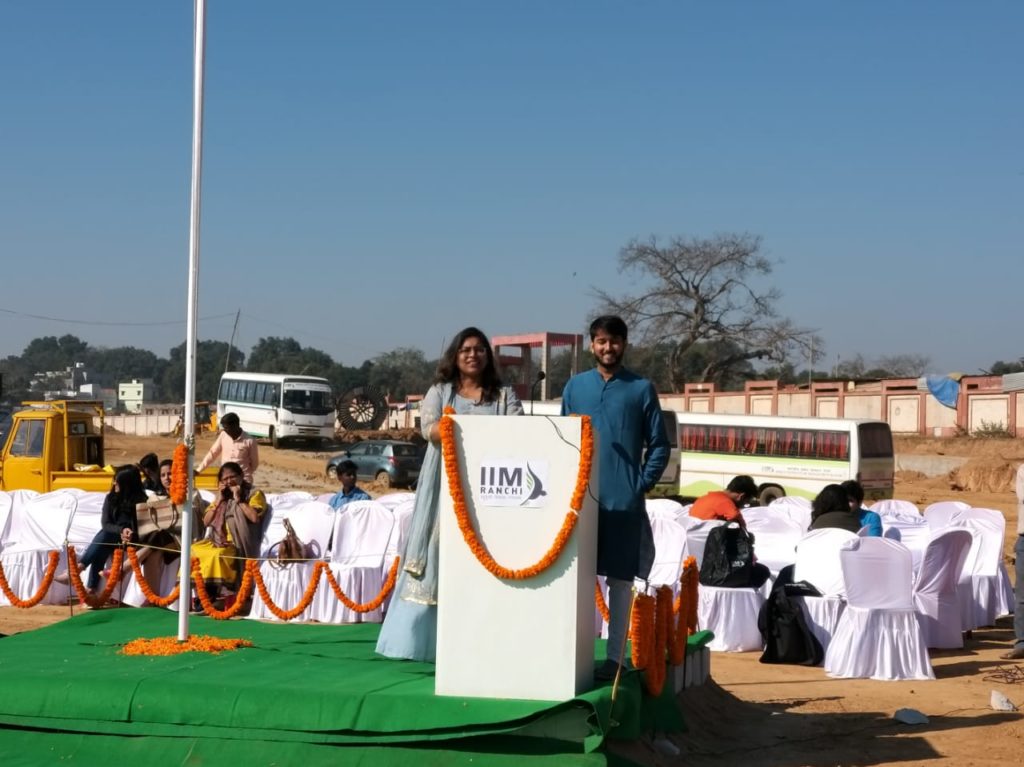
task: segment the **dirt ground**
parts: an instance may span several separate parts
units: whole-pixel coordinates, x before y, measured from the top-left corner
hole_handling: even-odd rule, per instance
[[[712,654],[711,681],[678,697],[690,731],[669,738],[682,752],[678,757],[662,754],[651,739],[612,746],[615,750],[644,765],[708,765],[753,764],[762,767],[798,767],[802,765],[1003,765],[1015,763],[1024,756],[1024,723],[1018,714],[993,710],[990,706],[991,691],[997,691],[1024,708],[1024,663],[1014,664],[997,659],[1013,640],[1012,621],[1002,618],[996,627],[975,631],[963,650],[932,652],[937,679],[933,682],[885,682],[829,679],[821,668],[759,664],[759,653]],[[967,461],[950,474],[931,478],[915,472],[898,473],[895,497],[915,502],[921,508],[939,500],[964,500],[972,505],[1000,510],[1007,516],[1006,560],[1012,576],[1012,549],[1016,528],[1016,504],[1012,486],[1016,468],[1024,459],[1024,440],[897,438],[897,452],[903,454],[965,457]],[[267,491],[305,490],[317,494],[336,489],[323,475],[326,461],[335,451],[276,450],[262,444],[258,484]],[[39,607],[26,610],[0,607],[0,633],[10,634],[35,628],[68,617],[67,607]],[[169,457],[175,443],[171,438],[108,437],[108,462],[133,461],[150,450]],[[916,709],[929,717],[929,724],[912,726],[897,723],[892,715],[901,708]],[[389,491],[372,483],[365,488],[375,496]],[[202,438],[196,452],[204,451],[213,437]]]

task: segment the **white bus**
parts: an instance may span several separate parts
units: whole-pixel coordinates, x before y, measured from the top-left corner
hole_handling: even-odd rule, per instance
[[[722,490],[734,475],[751,475],[759,487],[759,501],[763,506],[783,494],[813,498],[825,485],[855,479],[863,486],[866,499],[892,498],[895,466],[892,435],[889,425],[883,421],[833,418],[791,417],[677,412],[680,465],[679,496],[696,498],[711,490]]]
[[[254,437],[268,438],[275,448],[287,440],[333,441],[335,433],[335,402],[330,385],[325,378],[298,375],[231,372],[223,375],[219,387],[217,407],[218,422],[228,412],[236,413],[244,430]]]
[[[670,446],[669,460],[655,488],[657,493],[674,493],[679,482],[680,458],[677,427],[677,414],[674,410],[662,409],[666,432]],[[561,400],[532,401],[527,400],[522,402],[526,415],[550,416],[559,416],[561,412]]]

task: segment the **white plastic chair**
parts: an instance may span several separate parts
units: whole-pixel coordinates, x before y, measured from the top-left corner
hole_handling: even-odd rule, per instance
[[[653,521],[656,518],[666,518],[674,520],[678,520],[687,515],[687,511],[683,505],[671,499],[665,498],[651,498],[645,500],[645,508],[649,518]]]
[[[958,501],[943,501],[930,504],[925,508],[923,514],[928,525],[934,531],[940,530],[949,527],[954,517],[960,512],[969,509],[970,505],[966,503]]]
[[[395,558],[403,556],[408,530],[411,523],[415,502],[414,497],[390,510],[395,520],[382,563],[382,584],[386,579]],[[391,602],[392,596],[390,593],[381,607],[385,615]]]
[[[697,520],[687,522],[688,527],[687,532],[687,551],[689,556],[695,556],[698,571],[703,561],[703,555],[708,535],[712,529],[726,523],[722,520]],[[695,520],[691,516],[688,520]]]
[[[354,602],[366,602],[376,596],[382,588],[384,561],[395,523],[395,515],[382,505],[374,501],[356,501],[348,504],[337,514],[333,532],[333,539],[328,566],[342,591]],[[384,616],[381,608],[365,613],[357,613],[344,606],[336,597],[325,580],[314,597],[310,617],[323,623],[380,622]]]
[[[880,680],[935,679],[927,653],[923,632],[914,607],[912,583],[913,571],[911,552],[902,544],[885,538],[871,537],[863,538],[855,537],[839,554],[845,585],[847,604],[825,656],[824,667],[828,676],[842,678],[870,678]]]
[[[796,558],[796,546],[803,536],[804,531],[799,524],[787,515],[775,513],[748,515],[744,512],[744,517],[748,531],[755,535],[754,551],[757,562],[766,565],[771,572],[772,578],[776,578],[782,568],[795,562]]]
[[[968,530],[954,528],[937,533],[928,544],[923,557],[920,571],[914,587],[913,597],[924,635],[926,647],[943,649],[963,647],[962,621],[957,591],[960,574],[972,543],[972,536]]]
[[[849,531],[835,528],[828,528],[808,532],[797,544],[795,564],[793,577],[795,581],[806,581],[816,587],[822,596],[794,597],[801,606],[808,626],[821,645],[823,650],[827,650],[845,607],[845,585],[839,559],[839,551],[857,537]]]
[[[375,499],[380,504],[391,510],[410,502],[415,499],[415,493],[411,492],[394,492],[379,497]]]
[[[993,625],[997,616],[1013,612],[1014,595],[1002,558],[1002,551],[1005,534],[1005,518],[1000,517],[1001,525],[991,517],[970,515],[975,509],[959,514],[953,521],[951,529],[965,528],[971,532],[973,539],[959,578],[959,595],[963,630],[969,631],[979,627]]]
[[[810,527],[812,507],[809,499],[799,496],[784,496],[771,502],[766,508],[770,510],[783,512],[799,525],[801,529],[805,531]]]
[[[759,612],[766,599],[765,589],[712,587],[701,584],[698,589],[698,627],[713,631],[714,637],[707,646],[709,650],[719,652],[739,652],[760,651],[764,646],[757,622]]]
[[[287,518],[295,531],[297,538],[309,546],[309,557],[324,557],[335,521],[336,513],[326,504],[312,499],[292,507],[276,517],[282,521]],[[261,563],[260,572],[271,600],[282,609],[288,610],[300,602],[314,571],[313,561],[295,562],[279,565],[272,558]],[[257,591],[255,590],[249,617],[254,619],[279,620],[270,610]],[[312,603],[293,621],[304,621],[312,619]],[[327,587],[325,581],[320,582],[317,593]],[[274,552],[268,551],[269,556],[274,556]]]
[[[672,515],[656,513],[650,520],[655,548],[654,562],[650,574],[647,579],[649,583],[657,585],[670,585],[674,595],[678,593],[682,562],[687,553],[688,530],[681,519]]]

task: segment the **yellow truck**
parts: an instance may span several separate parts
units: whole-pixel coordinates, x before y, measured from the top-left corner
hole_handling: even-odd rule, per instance
[[[76,488],[87,491],[106,492],[111,488],[112,474],[104,469],[104,410],[101,402],[78,400],[56,400],[43,402],[24,402],[24,409],[12,413],[12,422],[0,458],[0,490],[34,490],[42,493],[65,488]],[[215,472],[205,472],[195,478],[196,486],[213,489],[217,486]]]

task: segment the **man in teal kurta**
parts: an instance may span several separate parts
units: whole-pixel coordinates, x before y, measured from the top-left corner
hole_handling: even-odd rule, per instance
[[[627,342],[627,326],[621,318],[603,315],[590,325],[591,349],[596,361],[595,368],[570,379],[563,392],[562,414],[589,415],[598,436],[599,481],[598,572],[606,576],[609,592],[608,660],[596,671],[599,678],[611,678],[621,663],[630,605],[633,578],[647,578],[654,560],[653,536],[645,509],[645,493],[654,487],[668,462],[670,448],[657,395],[651,382],[624,368],[622,362]]]

